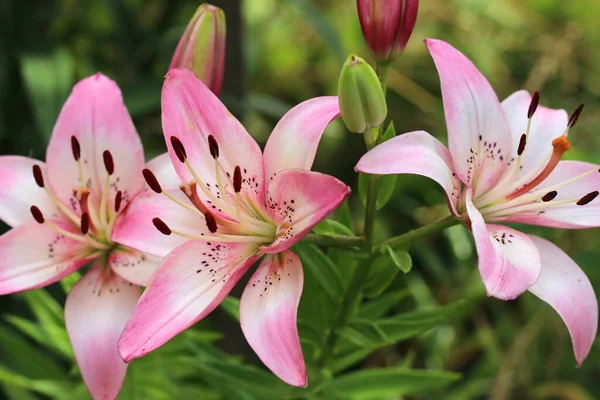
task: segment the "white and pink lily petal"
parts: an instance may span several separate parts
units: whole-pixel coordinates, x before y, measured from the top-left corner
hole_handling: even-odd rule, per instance
[[[433,179],[445,189],[451,211],[456,215],[466,216],[466,191],[461,190],[461,182],[467,188],[473,188],[472,204],[487,222],[521,222],[538,225],[573,228],[600,226],[598,191],[600,184],[600,167],[592,164],[570,161],[561,161],[561,156],[571,148],[567,135],[579,117],[581,106],[568,118],[565,110],[553,110],[539,105],[539,94],[530,95],[524,91],[519,91],[500,103],[487,81],[466,57],[446,43],[436,40],[426,40],[440,75],[450,146],[449,151],[438,141],[425,132],[413,132],[401,135],[378,146],[361,158],[356,167],[359,172],[379,174],[408,173],[424,175]]]
[[[95,399],[115,398],[123,381],[125,367],[116,350],[117,339],[140,294],[139,285],[146,285],[161,259],[123,246],[113,241],[112,230],[130,199],[143,190],[143,149],[117,85],[103,75],[97,74],[83,80],[76,85],[61,111],[52,134],[46,155],[47,163],[25,157],[0,156],[0,175],[6,188],[0,195],[0,217],[14,228],[0,237],[0,295],[42,287],[57,281],[92,261],[106,259],[108,263],[98,261],[70,293],[66,307],[67,326],[76,357],[85,382]],[[167,157],[159,157],[150,164],[163,171],[166,180],[172,167]]]
[[[197,240],[190,240],[178,247],[164,259],[134,310],[132,317],[127,323],[118,343],[119,352],[127,363],[156,349],[209,314],[229,293],[233,287],[256,260],[258,253],[255,245],[246,243],[230,243],[208,242]]]
[[[222,300],[240,278],[262,254],[270,252],[257,273],[272,276],[275,270],[287,272],[280,287],[285,293],[273,297],[267,307],[277,307],[278,302],[289,298],[288,320],[294,321],[302,285],[301,267],[296,256],[286,250],[298,241],[347,197],[350,191],[347,185],[328,175],[310,171],[319,140],[329,122],[340,114],[336,98],[312,99],[294,108],[279,122],[262,155],[258,145],[211,91],[189,71],[173,69],[167,74],[162,95],[163,127],[171,159],[181,182],[179,186],[163,187],[156,173],[149,168],[143,171],[149,190],[141,194],[133,201],[115,226],[113,238],[126,245],[159,256],[166,256],[139,303],[119,342],[120,353],[128,361],[152,351],[211,312]],[[256,330],[249,331],[249,342],[267,366],[287,383],[303,386],[306,380],[297,331],[287,324],[282,330],[286,344],[299,344],[293,348],[282,348],[281,362],[273,361],[272,350],[255,338]],[[287,145],[293,142],[303,143],[293,148]],[[292,260],[291,265],[281,264],[282,260]],[[285,370],[291,363],[295,364],[293,370]]]
[[[297,255],[288,250],[274,255],[267,255],[262,261],[244,289],[240,302],[240,322],[245,338],[265,365],[269,367],[273,372],[285,382],[293,386],[304,387],[307,383],[306,370],[297,328],[297,311],[303,288],[303,272],[301,262]]]
[[[564,110],[555,110],[540,106],[538,93],[516,92],[501,103],[485,78],[464,55],[445,42],[429,39],[426,43],[439,72],[449,139],[449,150],[427,132],[412,132],[401,135],[377,146],[361,158],[355,169],[360,172],[375,174],[418,174],[434,179],[445,191],[451,212],[464,220],[473,233],[478,253],[480,273],[488,294],[503,299],[514,299],[525,291],[553,277],[557,267],[547,256],[560,250],[542,245],[547,242],[523,234],[513,229],[494,224],[500,222],[518,222],[536,225],[569,228],[600,227],[600,166],[574,161],[561,161],[561,156],[571,148],[567,136],[570,128],[574,126],[582,110],[581,105],[569,118]],[[571,332],[578,362],[589,352],[591,326],[596,326],[597,310],[579,326],[565,313],[564,304],[557,304],[565,293],[547,300],[563,317]],[[581,285],[588,299],[577,296],[576,300],[585,305],[588,314],[595,300],[591,286]],[[569,294],[574,283],[565,278],[562,283]],[[573,276],[582,276],[581,271],[570,262]]]
[[[581,365],[589,353],[596,336],[598,327],[598,302],[593,287],[585,274],[574,261],[555,245],[548,241],[539,237],[530,235],[531,240],[537,248],[541,256],[542,268],[539,279],[528,290],[536,296],[547,303],[556,310],[567,326],[571,337],[577,365]]]
[[[65,322],[74,353],[84,381],[90,393],[94,399],[115,399],[119,392],[126,374],[127,366],[118,353],[117,345],[118,339],[135,306],[141,295],[141,288],[125,280],[106,268],[103,261],[97,261],[91,268],[76,284],[68,295],[65,306]]]
[[[328,123],[340,113],[334,97],[313,99],[299,105],[285,115],[275,129],[263,156],[258,145],[208,88],[189,71],[174,69],[168,73],[163,90],[163,128],[174,168],[181,180],[179,187],[164,187],[155,170],[148,168],[143,172],[150,190],[140,195],[126,210],[126,217],[119,220],[114,230],[114,239],[126,245],[162,257],[189,239],[231,242],[249,242],[262,246],[261,251],[276,252],[286,249],[299,240],[321,219],[335,208],[349,193],[348,187],[333,177],[304,170],[310,168],[321,136]],[[290,140],[304,144],[293,149],[286,145]],[[269,168],[268,183],[264,182],[265,166]]]

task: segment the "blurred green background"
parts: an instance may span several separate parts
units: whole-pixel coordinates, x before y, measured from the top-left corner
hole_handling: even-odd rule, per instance
[[[26,155],[43,159],[46,144],[60,109],[75,81],[99,71],[118,81],[149,158],[165,150],[160,123],[160,87],[176,43],[199,2],[178,0],[2,0],[0,4],[0,153]],[[398,365],[460,372],[463,378],[436,392],[407,398],[478,399],[600,399],[600,342],[596,342],[584,366],[576,369],[567,329],[552,309],[528,293],[511,303],[486,298],[478,275],[473,243],[465,228],[454,227],[436,237],[412,244],[413,267],[409,275],[398,274],[385,292],[404,291],[407,295],[389,307],[388,313],[446,304],[468,297],[467,309],[420,337],[380,348],[346,369],[351,371]],[[585,110],[570,138],[573,146],[567,157],[599,163],[600,85],[600,2],[593,0],[564,1],[558,0],[423,0],[413,36],[404,54],[391,66],[388,86],[389,118],[400,132],[425,129],[445,142],[446,138],[438,75],[422,41],[429,36],[446,40],[468,55],[489,80],[501,99],[521,88],[540,91],[542,105],[570,110],[585,102]],[[225,9],[228,18],[227,65],[222,100],[242,121],[262,146],[278,119],[294,105],[311,97],[336,94],[338,73],[349,52],[370,59],[363,43],[354,0],[214,0],[214,4]],[[61,310],[51,306],[63,303],[64,293],[59,284],[36,294],[0,297],[0,398],[20,399],[53,398],[87,398],[70,360],[70,350],[64,331],[60,331]],[[210,398],[269,398],[265,393],[252,397],[248,388],[220,389],[233,384],[226,372],[251,380],[258,378],[236,369],[241,358],[261,368],[244,341],[237,324],[226,311],[218,311],[199,327],[158,352],[132,365],[121,399]],[[426,178],[402,176],[399,180],[392,200],[379,214],[378,233],[383,238],[433,221],[447,213],[441,189]],[[348,133],[338,120],[328,128],[318,153],[315,169],[335,175],[356,188],[356,175],[352,168],[365,149],[361,136]],[[577,261],[600,290],[598,230],[577,231],[519,228],[551,239]],[[350,202],[357,224],[363,215],[360,203],[354,195]],[[224,351],[234,360],[224,367],[209,357],[226,357]],[[312,398],[326,398],[317,392]]]

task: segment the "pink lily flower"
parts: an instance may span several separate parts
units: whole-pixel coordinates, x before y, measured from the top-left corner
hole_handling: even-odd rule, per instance
[[[65,307],[66,326],[83,379],[94,399],[114,399],[120,390],[127,367],[117,352],[117,340],[141,294],[140,285],[146,285],[161,259],[118,244],[111,237],[114,224],[119,220],[128,201],[144,189],[144,182],[140,175],[144,165],[143,147],[123,102],[118,86],[103,75],[97,74],[79,82],[73,89],[58,118],[46,154],[47,163],[20,156],[0,156],[0,176],[3,186],[0,196],[0,218],[13,228],[0,237],[0,295],[43,287],[59,280],[89,263],[91,268],[69,293]],[[168,180],[172,168],[166,153],[150,162],[150,167],[158,171]]]
[[[565,111],[538,106],[539,95],[521,91],[514,93],[501,103],[487,80],[465,56],[444,41],[427,39],[426,43],[439,72],[449,138],[449,149],[432,136],[423,131],[406,133],[378,146],[361,158],[356,167],[357,171],[373,174],[419,174],[435,180],[445,190],[450,211],[472,229],[479,258],[479,270],[488,295],[507,300],[514,299],[527,290],[548,303],[559,313],[569,329],[577,362],[581,364],[589,352],[597,331],[598,307],[594,291],[588,279],[578,266],[556,246],[545,240],[496,223],[513,222],[560,228],[587,228],[600,226],[599,166],[577,161],[559,161],[570,146],[566,135],[578,118],[581,107],[569,118]]]
[[[283,117],[271,135],[263,154],[255,141],[210,90],[188,70],[173,69],[167,74],[162,93],[162,122],[170,156],[182,183],[179,187],[163,188],[149,169],[144,174],[152,190],[139,195],[127,209],[125,218],[116,223],[114,234],[118,240],[141,251],[166,256],[140,300],[119,341],[119,350],[125,361],[130,361],[154,350],[210,313],[228,294],[236,283],[261,256],[265,256],[244,290],[240,303],[241,326],[247,341],[267,367],[289,385],[306,386],[306,372],[296,325],[296,316],[303,285],[303,274],[300,260],[289,248],[303,237],[347,197],[351,189],[334,177],[310,171],[321,135],[330,121],[339,115],[337,97],[316,98],[300,104]]]

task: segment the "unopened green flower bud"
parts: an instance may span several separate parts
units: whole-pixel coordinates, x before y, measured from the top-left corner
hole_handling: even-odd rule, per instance
[[[353,132],[362,133],[371,128],[381,125],[384,121],[387,115],[387,107],[385,97],[376,73],[370,65],[362,59],[352,54],[345,63],[341,71],[338,88],[339,104],[342,117],[348,129]]]

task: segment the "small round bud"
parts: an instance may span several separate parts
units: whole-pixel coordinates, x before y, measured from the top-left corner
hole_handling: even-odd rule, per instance
[[[362,133],[370,128],[379,126],[383,123],[387,115],[387,106],[384,94],[377,76],[372,67],[362,59],[352,54],[347,60],[341,71],[338,88],[339,104],[342,117],[348,129],[353,132]]]

